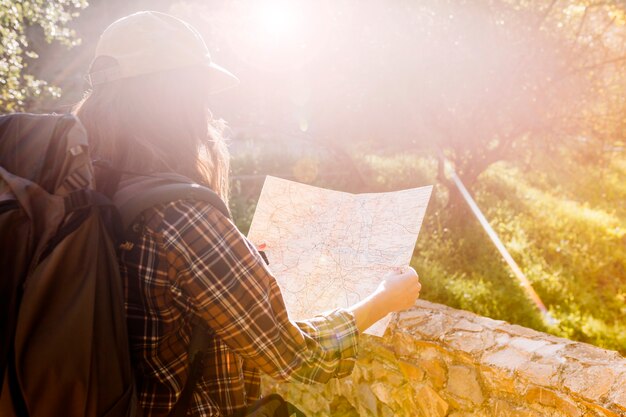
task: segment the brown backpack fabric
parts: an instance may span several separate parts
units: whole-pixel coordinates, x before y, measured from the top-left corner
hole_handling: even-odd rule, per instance
[[[87,150],[86,134],[77,119],[69,115],[45,115],[16,114],[0,117],[0,288],[0,373],[3,377],[0,395],[0,416],[129,416],[135,413],[134,387],[125,320],[123,287],[119,273],[115,246],[110,232],[115,211],[110,201],[94,191],[92,169]]]

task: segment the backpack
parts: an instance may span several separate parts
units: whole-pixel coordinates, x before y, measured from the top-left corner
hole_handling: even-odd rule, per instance
[[[76,118],[70,115],[14,114],[0,117],[0,267],[3,273],[0,283],[0,332],[2,339],[0,355],[0,373],[3,377],[0,395],[0,416],[130,416],[135,414],[135,393],[125,317],[123,284],[119,274],[116,250],[111,232],[115,227],[117,213],[111,201],[95,191],[92,165],[88,153],[86,133]]]
[[[0,332],[2,339],[0,355],[0,372],[3,377],[0,395],[0,416],[129,416],[134,414],[134,385],[125,321],[123,285],[119,273],[116,252],[111,233],[116,212],[110,201],[94,191],[93,169],[88,154],[86,133],[75,117],[68,115],[15,114],[0,117],[0,269],[4,272],[0,284]]]
[[[0,334],[2,342],[0,349],[0,416],[83,416],[132,417],[137,415],[135,388],[125,318],[123,285],[119,270],[116,246],[123,242],[130,225],[142,211],[157,204],[188,198],[207,202],[229,217],[228,208],[212,190],[192,183],[188,178],[172,174],[136,176],[120,181],[122,173],[111,170],[102,193],[96,191],[93,165],[88,152],[87,135],[79,121],[72,115],[18,114],[0,116],[0,271]],[[201,373],[202,354],[208,333],[198,326],[194,329],[190,351],[192,375],[171,415],[185,415],[195,384]],[[269,396],[250,407],[251,415],[284,415],[298,410],[278,396]]]
[[[133,416],[136,412],[135,388],[125,318],[123,285],[118,268],[116,241],[126,225],[143,210],[161,202],[187,197],[206,200],[228,214],[223,202],[210,189],[190,184],[183,178],[144,178],[133,182],[119,197],[123,215],[121,219],[112,201],[95,190],[93,168],[88,151],[86,131],[73,115],[12,114],[0,117],[0,271],[0,332],[2,343],[0,347],[0,416]]]

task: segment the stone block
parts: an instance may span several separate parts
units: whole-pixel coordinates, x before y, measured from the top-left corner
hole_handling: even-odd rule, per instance
[[[474,356],[478,356],[495,345],[495,339],[492,333],[486,332],[477,333],[465,331],[456,330],[447,334],[442,341],[446,343],[451,348]]]
[[[483,365],[479,368],[483,383],[488,392],[494,394],[500,393],[517,395],[518,391],[515,378],[513,372],[506,369]]]
[[[414,336],[403,331],[401,332],[395,333],[392,337],[393,352],[396,356],[405,357],[410,357],[415,356],[417,350],[415,344],[415,340]]]
[[[421,368],[412,363],[405,361],[399,360],[398,365],[400,370],[406,379],[411,382],[419,382],[423,380],[425,375],[425,371]]]
[[[405,384],[394,391],[393,396],[394,402],[400,406],[395,409],[400,409],[404,411],[408,415],[415,415],[416,410],[418,410],[418,406],[416,402],[417,396],[412,386],[408,384]]]
[[[533,357],[533,362],[551,366],[557,369],[561,369],[563,365],[567,364],[568,360],[557,353],[553,355],[549,356],[540,356],[536,354]]]
[[[446,391],[450,394],[456,397],[469,402],[472,406],[480,405],[484,400],[482,389],[478,381],[478,377],[475,369],[461,365],[453,365],[448,368],[448,377]]]
[[[511,338],[511,336],[507,333],[502,332],[498,332],[495,336],[495,341],[498,346],[506,346],[508,345]]]
[[[441,360],[435,359],[430,360],[416,359],[415,364],[425,371],[427,378],[431,385],[437,389],[442,389],[447,379],[446,374],[446,366]]]
[[[489,352],[484,355],[482,359],[483,363],[489,365],[499,368],[515,371],[521,366],[530,360],[530,356],[528,353],[520,351],[511,347],[506,347],[502,349],[494,352]]]
[[[397,329],[402,329],[409,330],[415,327],[420,327],[425,323],[430,320],[431,311],[423,309],[416,308],[412,308],[401,312],[397,315],[398,318],[396,326]]]
[[[460,330],[468,332],[481,332],[485,329],[481,325],[469,320],[465,318],[462,318],[456,322],[452,325],[452,329],[455,330]]]
[[[542,414],[523,405],[518,404],[514,404],[506,400],[497,398],[490,401],[490,415],[496,417],[546,417],[544,413],[542,416]]]
[[[614,407],[622,411],[626,416],[626,375],[622,375],[618,380],[614,386],[613,393],[611,397],[611,401]]]
[[[368,381],[370,378],[370,372],[366,365],[361,362],[360,358],[355,365],[352,372],[351,377],[353,381],[358,382]]]
[[[442,417],[446,416],[449,407],[445,400],[435,391],[427,385],[422,385],[416,389],[415,395],[415,399],[422,415],[426,417]]]
[[[412,333],[419,334],[424,340],[437,340],[449,330],[452,319],[444,314],[437,312],[433,312],[426,321],[422,322],[419,326],[412,326],[410,330]]]
[[[536,356],[537,355],[544,357],[550,357],[558,355],[565,348],[566,344],[562,343],[550,343],[538,349],[534,352]]]
[[[398,415],[398,413],[391,408],[385,405],[381,406],[381,411],[380,415],[383,417],[397,417]]]
[[[383,361],[396,362],[396,355],[393,348],[377,341],[371,341],[365,345],[363,351],[369,356],[379,361]],[[410,337],[402,338],[396,336],[400,335],[394,335],[394,345],[398,342],[405,343],[411,346],[414,342]]]
[[[405,378],[399,370],[397,366],[386,363],[385,362],[373,361],[370,365],[368,369],[369,373],[371,376],[371,380],[375,382],[383,380],[388,384],[396,386],[401,384],[405,382]]]
[[[448,350],[447,351],[445,347],[438,343],[434,343],[429,341],[415,341],[414,345],[415,347],[415,352],[413,353],[413,357],[418,357],[425,359],[433,359],[440,358],[443,356],[449,356],[450,354]]]
[[[377,405],[377,399],[375,395],[371,389],[369,385],[362,383],[357,386],[357,403],[359,411],[359,414],[365,416],[365,415],[378,416]]]
[[[473,366],[478,362],[478,354],[473,356],[469,354],[462,351],[456,351],[446,357],[448,364],[455,363],[460,363]]]
[[[581,417],[582,413],[581,411],[573,400],[554,391],[540,387],[530,387],[526,393],[525,397],[528,402],[533,403],[538,403],[545,406],[554,408],[558,410],[568,417]]]
[[[370,385],[371,390],[378,399],[381,402],[388,405],[393,402],[392,395],[393,391],[397,390],[397,387],[392,386],[383,382],[375,382]]]
[[[523,336],[532,339],[542,339],[550,336],[535,330],[525,327],[513,324],[506,324],[506,330],[507,332],[516,336]]]
[[[549,345],[550,344],[548,341],[540,339],[532,339],[524,337],[514,337],[510,340],[509,345],[521,351],[526,351],[524,352],[532,353],[540,349]]]
[[[357,404],[355,384],[350,378],[345,378],[347,379],[342,380],[340,386],[339,384],[340,390],[340,395],[344,397],[354,408]]]
[[[547,364],[531,361],[524,363],[517,368],[518,375],[522,377],[527,384],[528,382],[539,385],[548,386],[555,385],[558,381],[558,368],[551,364]]]
[[[509,324],[508,323],[502,320],[497,320],[485,317],[476,317],[475,321],[483,326],[488,329],[495,330],[500,329],[507,326]]]
[[[626,360],[620,356],[618,352],[608,350],[584,343],[575,343],[570,341],[563,351],[563,355],[569,358],[575,359],[580,362],[590,363],[594,362],[605,363],[608,361],[614,362],[617,364]]]
[[[624,417],[624,413],[619,412],[615,412],[606,408],[599,404],[581,400],[578,402],[594,412],[593,413],[597,416],[604,417]]]
[[[614,370],[608,365],[587,366],[576,363],[571,363],[564,367],[561,377],[563,381],[563,385],[568,389],[584,398],[597,401],[608,393],[617,377]]]
[[[356,408],[348,402],[342,397],[334,397],[329,406],[330,415],[334,417],[360,417]]]

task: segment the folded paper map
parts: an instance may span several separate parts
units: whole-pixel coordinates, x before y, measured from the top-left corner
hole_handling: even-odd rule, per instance
[[[269,262],[269,267],[281,288],[290,318],[296,320],[308,318],[339,307],[347,307],[361,300],[375,290],[385,275],[397,267],[409,264],[433,186],[383,193],[353,194],[314,187],[274,177],[267,177],[253,218],[248,237],[257,247],[263,248]],[[369,328],[366,333],[382,336],[390,320],[389,316]]]

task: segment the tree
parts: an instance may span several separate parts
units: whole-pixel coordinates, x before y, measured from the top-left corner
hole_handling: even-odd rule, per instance
[[[625,6],[621,0],[595,2],[580,0],[451,0],[420,2],[406,0],[378,6],[366,1],[360,10],[342,13],[355,18],[349,43],[355,50],[344,49],[338,40],[338,54],[324,63],[332,63],[338,74],[349,74],[348,80],[332,83],[334,75],[316,71],[316,78],[331,86],[332,92],[324,95],[343,105],[326,105],[330,141],[340,137],[360,137],[379,149],[389,147],[397,151],[419,147],[437,154],[440,149],[452,163],[467,187],[472,190],[480,175],[495,162],[514,159],[532,165],[533,153],[553,151],[556,146],[580,149],[583,159],[601,158],[605,149],[624,141],[623,116],[626,106],[626,46]],[[443,174],[440,180],[451,188],[452,206],[464,206],[457,200],[458,194]],[[340,30],[330,38],[342,40]]]
[[[429,115],[423,121],[428,127],[429,137],[455,165],[460,176],[471,190],[482,172],[496,161],[529,158],[536,151],[550,151],[556,144],[582,148],[586,155],[602,155],[608,143],[623,141],[622,123],[626,88],[624,73],[626,63],[624,6],[619,1],[596,3],[577,1],[528,1],[510,0],[491,2],[469,2],[452,0],[441,4],[431,28],[440,50],[456,49],[455,56],[436,54],[428,58],[432,70],[428,72],[430,92],[424,95],[429,99],[418,112]],[[440,175],[442,181],[449,184],[444,176]]]
[[[22,111],[29,108],[39,99],[47,96],[60,97],[60,89],[28,73],[28,62],[37,59],[38,55],[31,45],[31,37],[41,35],[48,43],[56,41],[70,47],[77,45],[80,41],[68,26],[69,22],[78,15],[78,11],[87,6],[87,0],[69,0],[47,1],[35,0],[15,2],[8,0],[0,0],[0,112]]]

